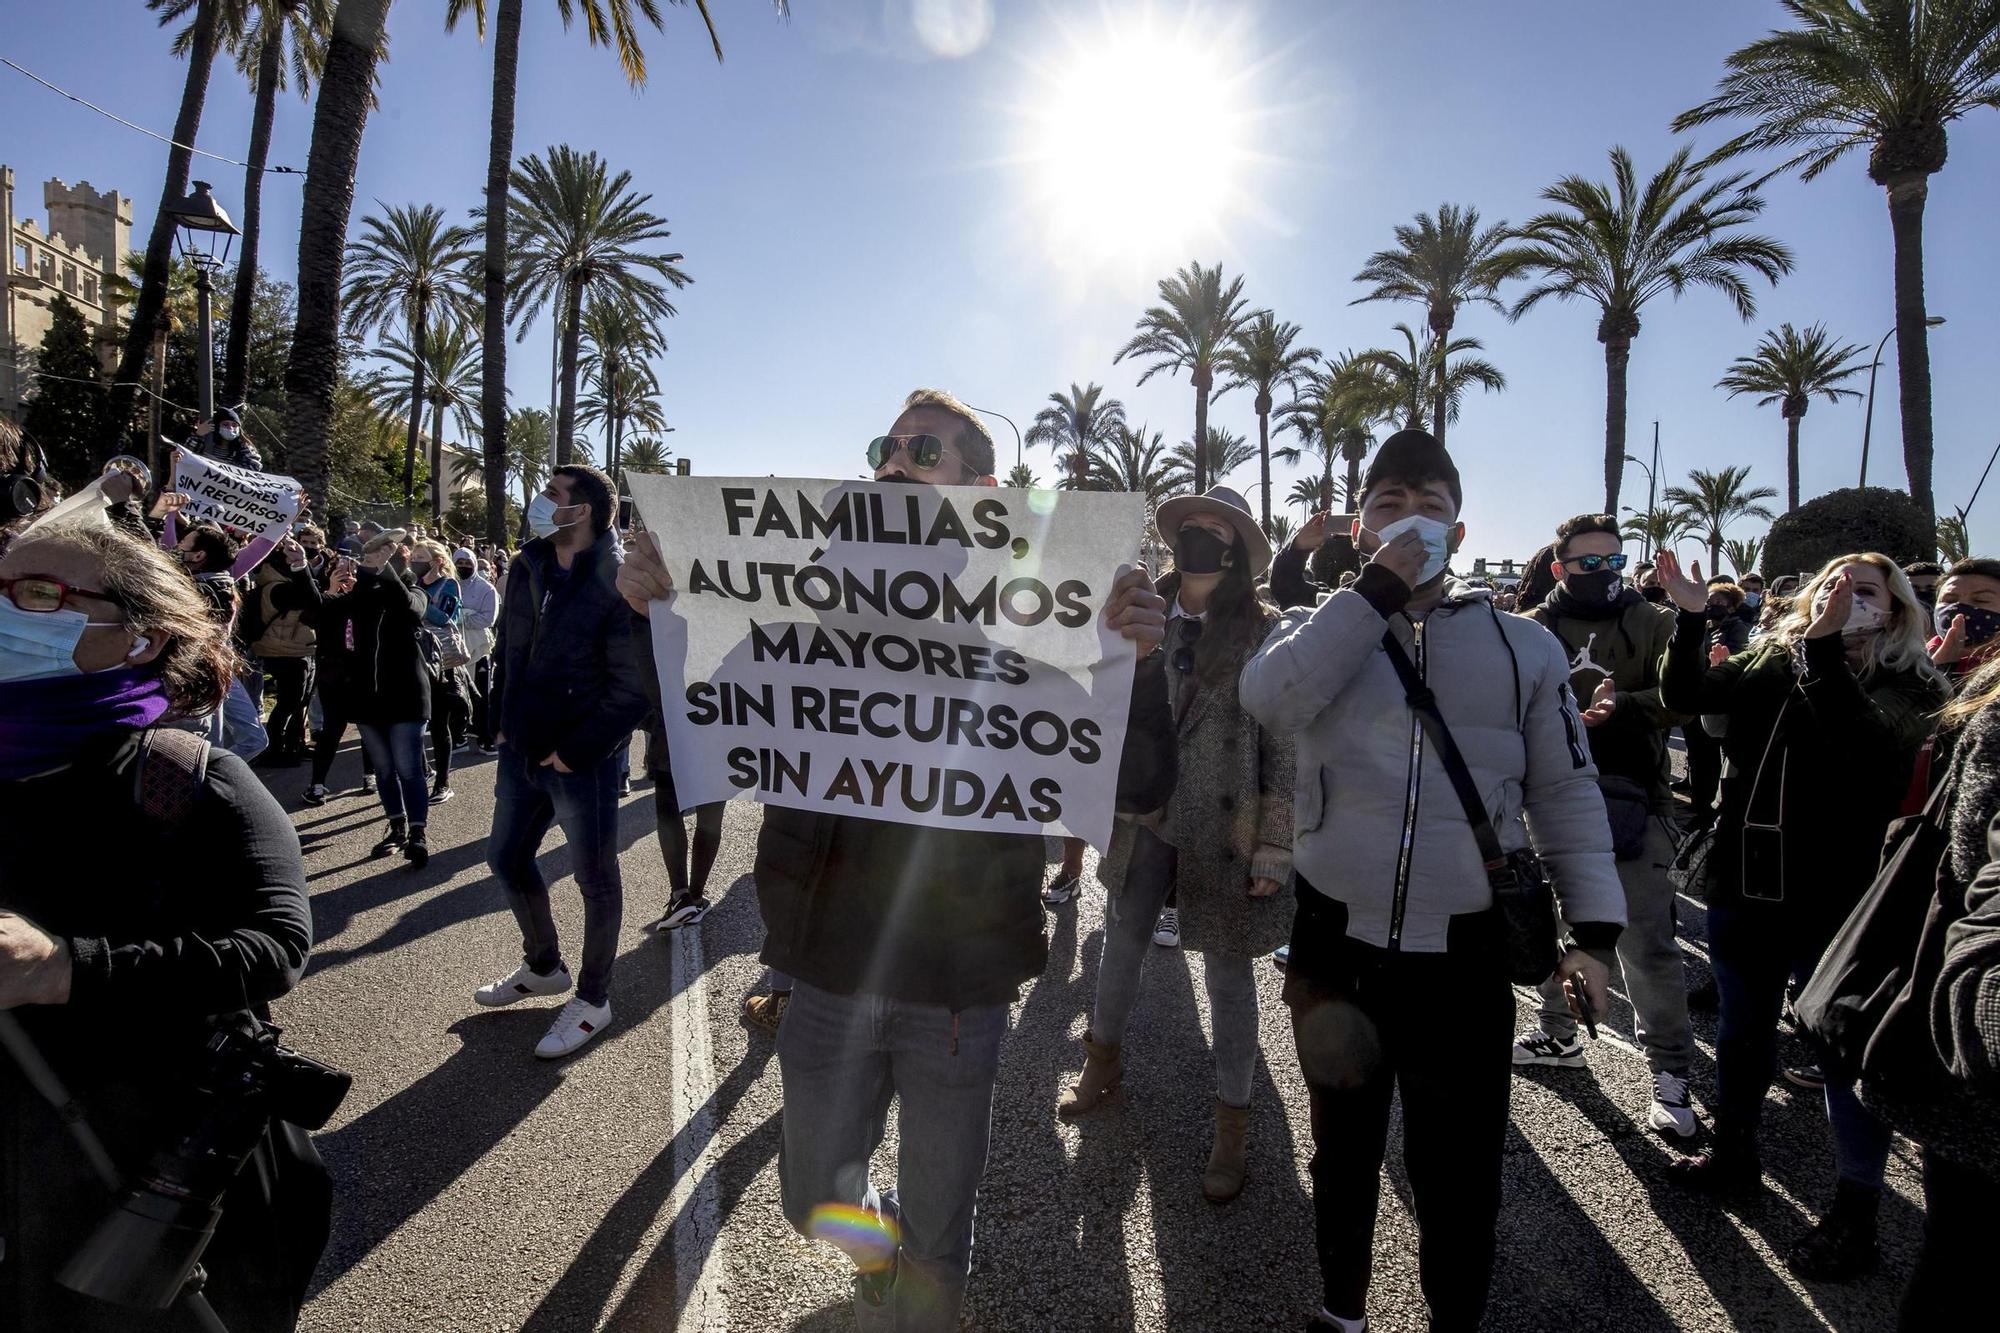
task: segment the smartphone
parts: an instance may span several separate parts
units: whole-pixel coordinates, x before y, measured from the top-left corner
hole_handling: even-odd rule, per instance
[[[1775,903],[1784,902],[1784,842],[1782,830],[1777,825],[1755,824],[1746,821],[1742,831],[1741,892],[1744,899]]]
[[[1570,977],[1575,994],[1580,1017],[1590,1037],[1594,1042],[1600,1038],[1584,983],[1584,974],[1579,970]]]

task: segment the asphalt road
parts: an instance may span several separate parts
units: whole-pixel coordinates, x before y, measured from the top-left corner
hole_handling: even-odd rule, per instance
[[[470,993],[518,961],[518,933],[484,864],[493,765],[475,754],[455,778],[458,798],[433,812],[429,868],[367,858],[381,824],[351,746],[334,771],[338,796],[320,810],[297,806],[304,770],[275,770],[266,779],[295,815],[307,853],[318,943],[309,976],[277,1013],[294,1044],[355,1074],[354,1092],[319,1142],[338,1188],[335,1228],[302,1323],[307,1330],[681,1330],[716,1333],[848,1330],[846,1259],[785,1225],[775,1179],[782,1104],[771,1040],[738,1022],[738,1003],[758,982],[761,933],[750,875],[757,809],[733,804],[710,892],[719,903],[699,929],[665,941],[638,931],[666,898],[649,787],[642,783],[623,810],[621,845],[628,906],[608,1032],[567,1063],[537,1061],[531,1052],[558,1001],[481,1011]],[[1002,1067],[964,1326],[973,1330],[1298,1330],[1319,1301],[1306,1177],[1307,1109],[1275,968],[1258,969],[1264,1021],[1248,1188],[1234,1204],[1215,1209],[1199,1194],[1213,1108],[1200,956],[1153,949],[1127,1043],[1126,1093],[1111,1107],[1072,1126],[1054,1116],[1057,1093],[1076,1068],[1101,945],[1101,889],[1051,915],[1051,964],[1017,1005]],[[1649,1083],[1623,1011],[1589,1053],[1590,1071],[1538,1071],[1516,1077],[1490,1330],[1885,1330],[1915,1254],[1921,1199],[1910,1145],[1897,1142],[1884,1209],[1884,1271],[1853,1284],[1802,1286],[1773,1257],[1831,1194],[1831,1154],[1820,1104],[1781,1082],[1766,1110],[1768,1197],[1734,1212],[1680,1196],[1663,1176],[1676,1151],[1642,1128]],[[1384,1333],[1426,1326],[1416,1281],[1416,1236],[1394,1142],[1376,1241],[1370,1316]],[[555,884],[556,918],[572,951],[581,944],[581,901],[566,877]],[[1684,903],[1691,977],[1705,977],[1700,904]],[[1713,1016],[1699,1015],[1698,1091],[1712,1081]],[[569,868],[557,831],[543,863],[553,880]]]

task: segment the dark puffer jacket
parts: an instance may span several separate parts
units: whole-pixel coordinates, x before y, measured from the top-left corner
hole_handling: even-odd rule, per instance
[[[360,569],[353,591],[323,600],[315,619],[321,689],[343,705],[349,721],[379,725],[427,720],[430,712],[429,677],[418,638],[427,602],[425,594],[388,568],[376,573]]]

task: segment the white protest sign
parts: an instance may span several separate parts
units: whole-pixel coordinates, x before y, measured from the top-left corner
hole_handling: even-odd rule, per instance
[[[684,807],[740,797],[809,810],[928,826],[1025,834],[1066,833],[1103,847],[1108,843],[1135,659],[1133,646],[1100,618],[1118,570],[1135,562],[1144,498],[1135,494],[921,486],[852,481],[629,475],[639,516],[659,541],[676,594],[652,607],[651,622],[675,784]]]
[[[189,497],[178,513],[182,523],[208,521],[243,531],[253,540],[262,538],[273,544],[284,537],[298,514],[299,486],[293,478],[247,469],[202,457],[182,448],[176,456],[172,489]]]

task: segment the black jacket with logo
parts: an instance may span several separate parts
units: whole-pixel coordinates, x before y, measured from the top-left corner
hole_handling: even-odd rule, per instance
[[[577,555],[565,573],[548,538],[527,542],[510,569],[501,610],[492,690],[501,733],[508,744],[535,762],[555,752],[572,771],[594,767],[638,727],[646,714],[649,694],[630,609],[615,589],[617,563],[610,531]]]

